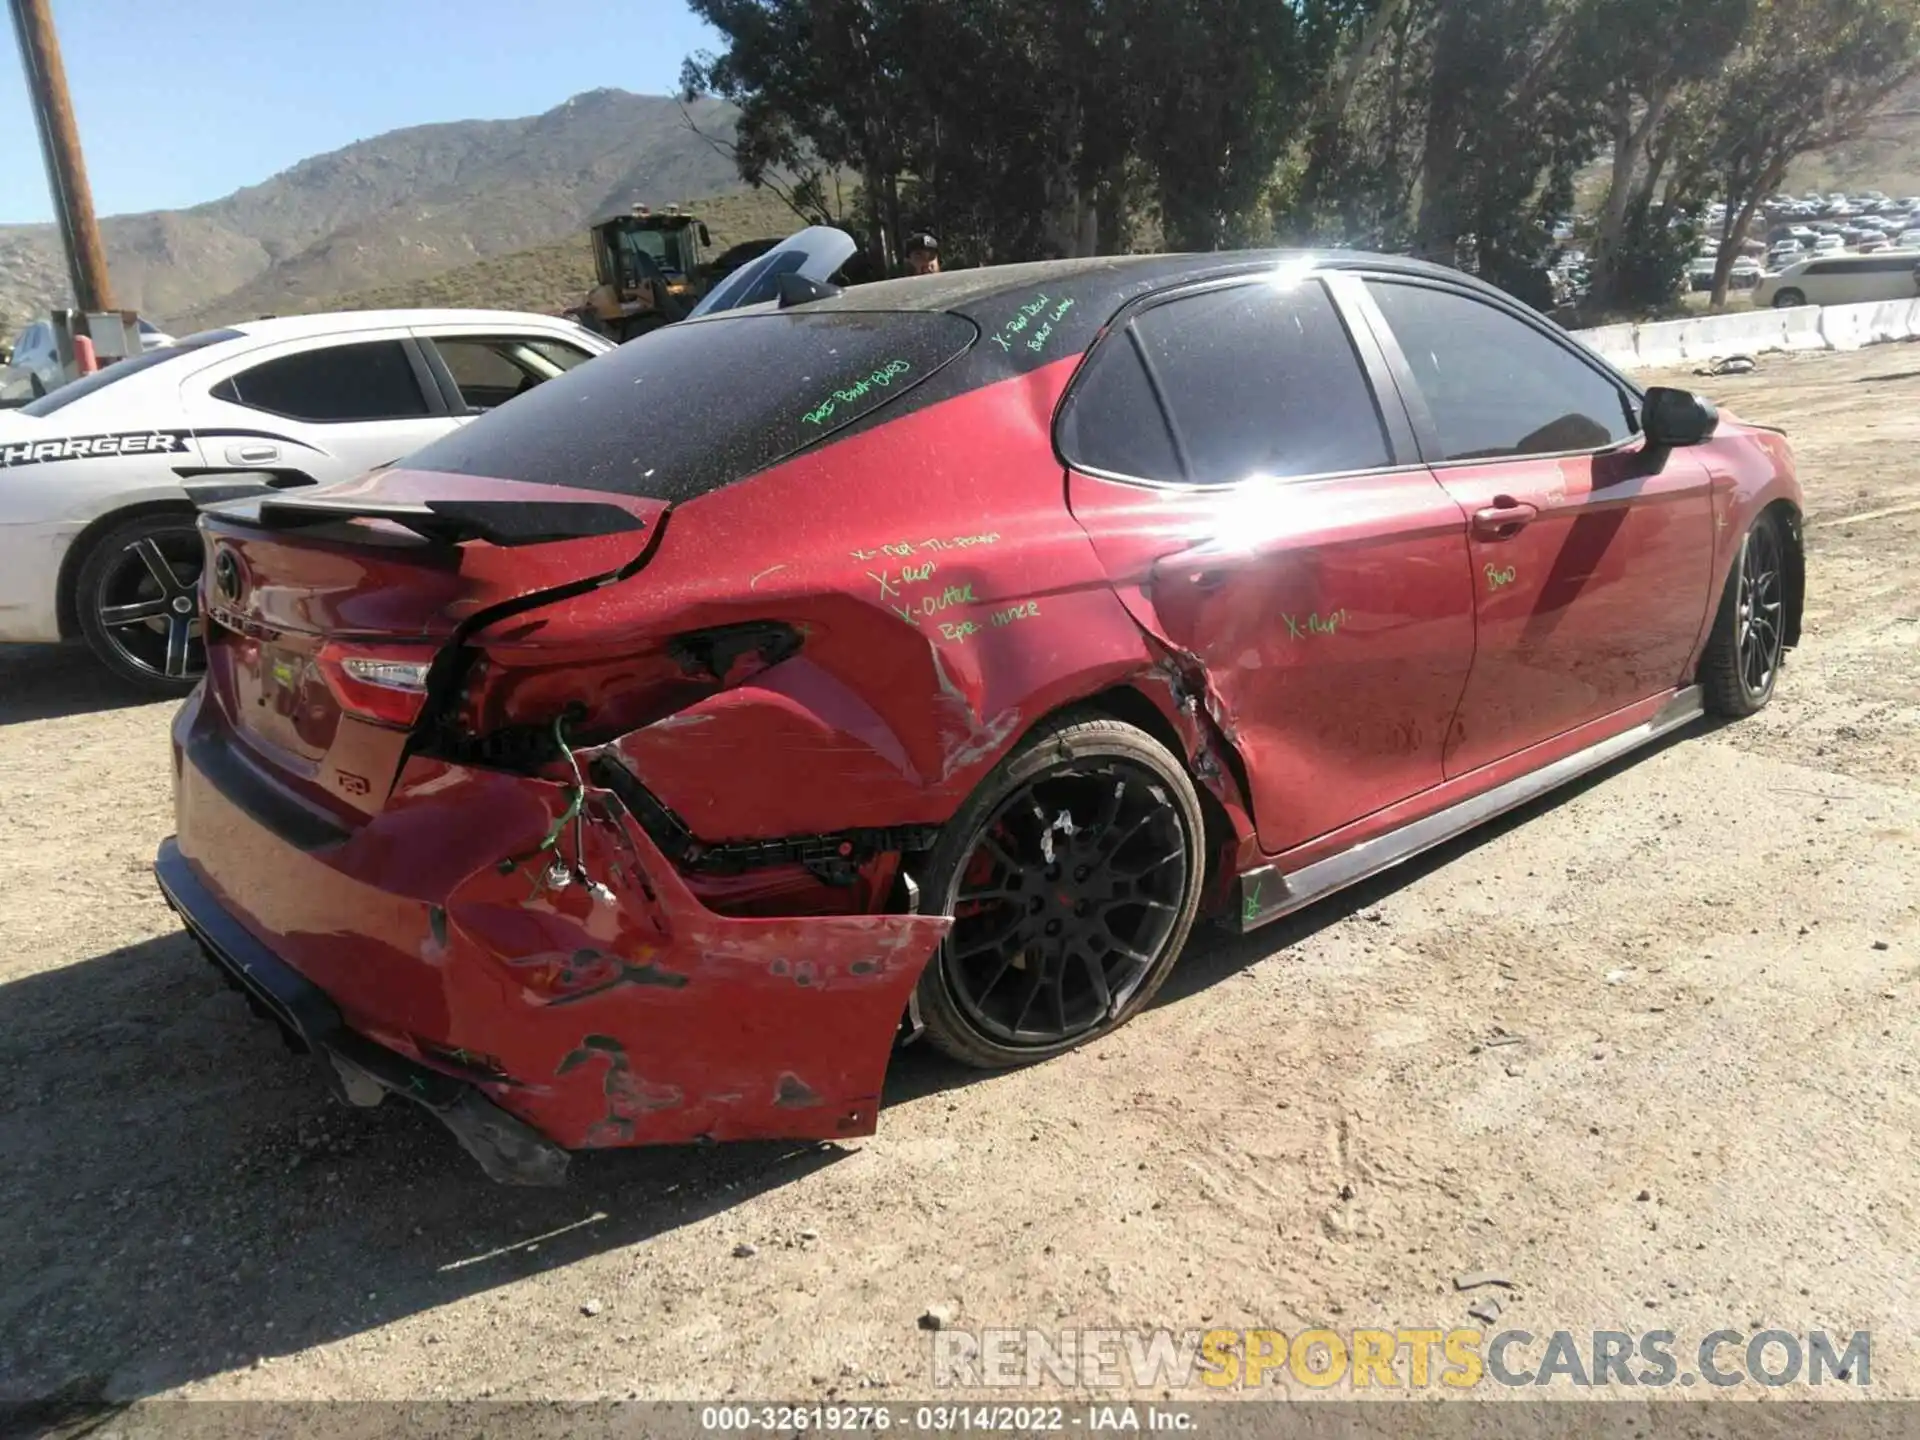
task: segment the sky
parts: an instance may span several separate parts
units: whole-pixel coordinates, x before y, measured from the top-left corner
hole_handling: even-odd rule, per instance
[[[540,113],[579,92],[608,86],[643,93],[671,93],[686,55],[716,46],[716,37],[677,0],[51,0],[96,210],[102,215],[190,206],[260,181],[304,158],[403,126],[451,120],[509,118]],[[52,219],[40,151],[12,25],[0,26],[0,225]]]

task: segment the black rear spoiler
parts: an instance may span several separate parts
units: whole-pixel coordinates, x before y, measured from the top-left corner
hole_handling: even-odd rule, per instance
[[[431,500],[419,502],[387,502],[333,496],[277,493],[218,505],[214,510],[268,530],[301,529],[362,518],[390,521],[436,543],[451,545],[476,539],[500,546],[517,546],[642,531],[648,523],[612,502],[559,500]]]

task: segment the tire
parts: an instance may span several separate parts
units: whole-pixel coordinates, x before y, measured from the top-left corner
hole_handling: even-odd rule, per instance
[[[1774,308],[1786,309],[1804,306],[1807,302],[1803,292],[1794,288],[1787,288],[1777,292],[1772,303]]]
[[[1699,668],[1705,708],[1713,715],[1737,719],[1758,713],[1772,698],[1784,657],[1784,545],[1779,524],[1771,515],[1761,514],[1744,537],[1729,576]]]
[[[185,695],[197,683],[206,666],[197,591],[204,550],[193,513],[168,510],[136,517],[114,527],[95,541],[80,566],[75,583],[74,604],[86,642],[106,667],[131,684],[158,695]]]
[[[1041,725],[987,776],[948,825],[924,867],[922,891],[932,912],[956,915],[956,924],[922,975],[915,997],[930,1043],[955,1060],[981,1068],[1001,1068],[1043,1060],[1113,1031],[1147,1005],[1172,968],[1191,929],[1205,877],[1205,829],[1198,795],[1182,764],[1158,740],[1132,725],[1082,712]]]

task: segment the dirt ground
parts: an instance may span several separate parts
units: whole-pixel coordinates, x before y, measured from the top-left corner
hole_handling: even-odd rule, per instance
[[[1920,346],[1766,361],[1756,377],[1688,382],[1794,438],[1810,503],[1808,626],[1771,709],[1738,727],[1700,728],[1364,888],[1248,938],[1198,937],[1157,1006],[1109,1040],[1033,1070],[978,1079],[915,1049],[897,1058],[878,1136],[862,1143],[587,1155],[560,1192],[495,1188],[434,1124],[406,1106],[349,1112],[197,956],[156,894],[147,866],[169,823],[165,705],[130,704],[78,653],[0,649],[0,1398],[593,1397],[928,1398],[931,1306],[949,1306],[959,1327],[1455,1326],[1489,1292],[1505,1302],[1497,1328],[1557,1329],[1873,1331],[1872,1395],[1918,1396],[1916,1140],[1920,1127]],[[1454,1276],[1499,1271],[1513,1289],[1456,1293]]]

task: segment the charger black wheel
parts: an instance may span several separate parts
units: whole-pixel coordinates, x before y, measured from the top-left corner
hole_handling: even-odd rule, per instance
[[[1145,1006],[1168,974],[1191,928],[1204,878],[1203,822],[1197,793],[1181,764],[1152,735],[1109,718],[1067,718],[1043,726],[990,774],[947,828],[926,870],[929,907],[955,916],[955,925],[920,981],[917,997],[928,1037],[941,1051],[968,1064],[991,1069],[1044,1059],[1112,1030]]]
[[[120,677],[157,694],[186,694],[206,668],[197,588],[203,561],[203,547],[193,514],[164,512],[134,518],[99,538],[82,562],[75,586],[75,603],[84,636],[97,657]]]
[[[1785,618],[1784,551],[1779,524],[1771,515],[1759,515],[1741,542],[1698,672],[1706,708],[1713,714],[1737,719],[1752,715],[1768,704],[1776,684],[1784,653]]]

